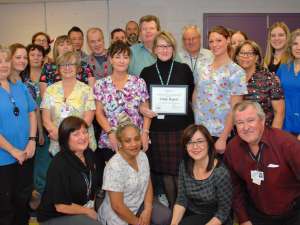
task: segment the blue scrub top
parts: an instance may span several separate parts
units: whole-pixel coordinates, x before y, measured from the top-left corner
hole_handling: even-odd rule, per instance
[[[294,69],[294,63],[290,63],[292,64],[281,64],[279,68],[276,73],[279,77],[281,82],[281,85],[284,91],[285,99],[285,116],[283,128],[284,130],[300,134],[300,73],[299,71],[296,75]]]
[[[20,150],[24,150],[28,142],[28,139],[30,132],[29,112],[35,111],[36,104],[29,92],[27,88],[21,81],[17,81],[15,84],[10,82],[10,93],[0,86],[0,134],[11,144],[15,147]],[[0,148],[0,166],[12,164],[16,162],[16,159],[4,149]],[[19,109],[19,115],[15,116],[13,112],[14,106],[10,99],[10,94],[14,100],[16,105]]]

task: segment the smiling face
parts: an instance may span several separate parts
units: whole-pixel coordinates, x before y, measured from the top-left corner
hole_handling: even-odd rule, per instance
[[[161,38],[160,37],[157,41],[154,51],[155,55],[162,61],[166,61],[172,58],[173,57],[173,53],[174,49],[173,49],[172,45],[165,40]]]
[[[62,42],[57,45],[57,49],[58,53],[59,56],[69,51],[72,51],[73,49],[73,48],[72,44],[68,41],[64,41]]]
[[[130,127],[126,127],[122,132],[121,139],[120,137],[119,143],[121,147],[120,146],[120,151],[124,154],[126,158],[129,158],[136,157],[141,149],[142,144],[141,143],[141,138],[140,134],[136,128],[128,126]]]
[[[35,44],[42,46],[46,51],[49,47],[49,45],[48,40],[46,36],[42,34],[41,34],[37,36],[36,37],[34,40],[34,44]]]
[[[22,48],[17,48],[15,52],[12,57],[12,69],[20,73],[20,72],[24,71],[28,63],[28,58],[26,49]]]
[[[155,37],[158,32],[158,30],[157,25],[155,21],[148,21],[150,22],[145,21],[141,24],[140,31],[140,37],[143,43],[153,43]]]
[[[292,49],[291,47],[293,57],[297,60],[299,60],[300,58],[300,36],[297,36],[293,42],[292,43]]]
[[[88,146],[89,142],[89,137],[88,130],[83,126],[78,130],[76,130],[70,133],[68,144],[69,145],[69,149],[74,152],[82,152],[86,150]]]
[[[258,144],[260,140],[263,133],[264,129],[265,120],[260,118],[257,113],[256,109],[252,106],[248,106],[245,110],[241,111],[236,111],[235,114],[235,123],[237,130],[237,132],[241,139],[248,143],[250,145],[254,145]]]
[[[63,80],[68,79],[76,79],[77,67],[78,67],[76,63],[76,59],[75,57],[71,57],[71,58],[63,63],[58,65],[59,67],[59,73],[61,77]]]
[[[244,69],[246,70],[255,68],[256,67],[256,63],[258,59],[258,57],[255,53],[254,50],[251,45],[247,44],[244,44],[241,48],[237,56],[237,61],[240,66]]]
[[[237,32],[238,33],[234,33],[231,38],[231,47],[234,49],[245,41],[245,38],[242,34]]]
[[[0,81],[2,80],[6,80],[10,74],[11,70],[11,61],[8,57],[7,53],[3,52],[0,52]]]
[[[74,50],[79,51],[80,51],[83,46],[83,40],[84,42],[83,34],[81,32],[73,31],[69,34],[69,37]]]
[[[271,31],[270,36],[270,41],[271,45],[275,50],[279,50],[284,49],[287,43],[287,35],[284,30],[280,27],[276,27]]]
[[[130,57],[127,52],[120,52],[115,54],[111,57],[110,58],[110,62],[114,71],[117,72],[126,72],[128,68],[130,61]]]
[[[105,49],[104,43],[104,39],[102,34],[101,33],[101,32],[96,30],[96,31],[89,32],[87,36],[87,42],[90,49],[92,53],[99,55],[103,54]]]
[[[222,35],[216,32],[211,32],[209,36],[209,47],[213,54],[217,57],[217,56],[221,56],[225,54],[228,54],[228,49],[227,49],[230,42],[229,38],[227,39]]]
[[[184,47],[189,54],[193,55],[199,52],[201,47],[201,37],[197,30],[190,28],[185,31],[183,35],[183,41]]]
[[[192,137],[188,143],[187,142],[186,148],[189,155],[193,160],[198,161],[196,160],[201,160],[201,161],[208,158],[208,143],[204,135],[198,130],[197,130]]]

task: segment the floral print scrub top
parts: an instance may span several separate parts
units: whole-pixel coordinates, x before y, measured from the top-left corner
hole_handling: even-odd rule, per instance
[[[117,128],[118,124],[127,120],[129,120],[140,128],[142,128],[143,124],[143,117],[139,112],[139,108],[140,104],[146,101],[149,97],[147,90],[145,81],[137,76],[129,75],[127,82],[122,90],[117,90],[112,81],[111,76],[106,77],[101,79],[97,81],[94,87],[94,91],[95,99],[100,102],[103,106],[104,113],[109,123],[112,128]],[[99,139],[99,148],[111,148],[107,135],[103,130]]]
[[[209,131],[212,136],[219,137],[224,129],[225,122],[227,115],[231,109],[230,102],[231,96],[236,95],[242,95],[247,94],[247,90],[246,77],[244,70],[232,61],[229,62],[229,63],[215,70],[214,71],[211,64],[202,65],[197,68],[198,72],[198,76],[195,79],[196,99],[194,105],[195,124],[203,124]]]
[[[43,99],[41,104],[41,108],[50,110],[52,120],[56,127],[58,127],[63,119],[69,116],[77,116],[82,118],[85,111],[95,110],[95,103],[93,93],[91,88],[87,85],[79,81],[77,81],[70,95],[65,99],[63,90],[62,81],[60,81],[55,83],[47,88]],[[93,151],[97,148],[95,140],[93,126],[91,125],[88,130],[89,132],[89,146]],[[50,144],[49,151],[53,156],[58,153],[59,149],[58,141],[51,140]]]

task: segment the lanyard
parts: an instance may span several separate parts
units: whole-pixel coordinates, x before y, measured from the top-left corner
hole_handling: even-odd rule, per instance
[[[193,74],[195,70],[195,69],[198,59],[199,54],[198,56],[197,54],[197,57],[196,57],[194,65],[193,64],[193,58],[194,57],[190,56],[191,67]]]
[[[158,68],[157,61],[156,63],[156,67],[157,73],[159,77],[161,84],[162,85],[168,85],[170,80],[171,75],[173,68],[174,60],[173,60],[170,68],[166,84],[163,83],[165,82],[163,82],[161,74]]]
[[[258,166],[262,157],[262,152],[264,147],[264,143],[262,143],[259,148],[258,154],[259,155],[255,156],[254,155],[251,151],[251,150],[248,152],[250,156],[252,159],[252,160],[256,161],[257,165],[257,170],[258,168]]]
[[[82,172],[83,173],[81,173],[84,179],[87,189],[87,195],[86,193],[87,197],[88,201],[90,198],[92,183],[92,173],[90,169],[89,172],[89,179],[86,174]]]

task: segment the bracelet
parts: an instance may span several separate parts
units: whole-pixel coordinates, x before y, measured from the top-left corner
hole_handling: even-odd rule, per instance
[[[114,132],[113,128],[112,130],[111,128],[110,130],[105,133],[108,135],[108,136]]]
[[[149,129],[142,129],[142,133],[150,134],[148,133],[150,133]]]
[[[29,139],[27,140],[32,141],[36,141],[36,137],[31,136],[27,138]]]

